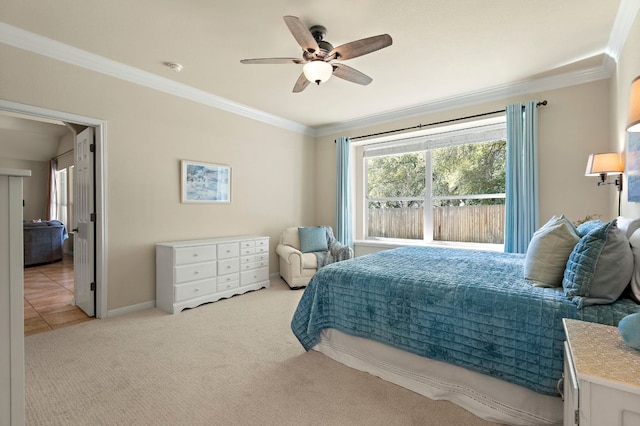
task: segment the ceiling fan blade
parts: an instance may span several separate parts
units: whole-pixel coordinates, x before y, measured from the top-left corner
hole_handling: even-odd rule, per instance
[[[307,62],[303,59],[297,58],[256,58],[254,59],[242,59],[240,62],[244,64],[289,64],[287,63],[303,64]]]
[[[354,83],[362,85],[367,85],[372,82],[372,78],[349,66],[339,63],[333,63],[332,65],[334,68],[333,75],[335,76]]]
[[[319,52],[319,48],[318,44],[309,30],[302,22],[300,19],[294,16],[284,16],[283,18],[290,31],[296,40],[303,50],[311,53]]]
[[[387,33],[358,40],[344,44],[335,48],[329,53],[329,57],[335,55],[335,59],[340,60],[344,60],[353,58],[367,54],[389,46],[392,44],[392,38]]]
[[[293,93],[298,93],[303,91],[309,84],[309,79],[308,81],[303,72],[301,74],[295,84],[293,91]]]

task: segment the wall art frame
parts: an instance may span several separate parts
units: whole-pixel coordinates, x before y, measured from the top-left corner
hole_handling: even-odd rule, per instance
[[[627,132],[627,147],[625,172],[627,175],[627,186],[628,202],[640,202],[640,133]]]
[[[231,203],[231,167],[227,165],[181,160],[181,203]]]

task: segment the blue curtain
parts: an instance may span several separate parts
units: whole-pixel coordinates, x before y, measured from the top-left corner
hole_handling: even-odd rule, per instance
[[[506,106],[507,135],[506,164],[506,196],[505,229],[505,252],[526,253],[531,238],[538,226],[538,185],[537,162],[537,118],[536,101],[527,101],[524,106],[519,103]]]
[[[350,139],[346,137],[340,137],[335,141],[336,145],[336,159],[337,167],[336,190],[335,235],[336,239],[349,247],[353,247],[352,214],[350,182]]]

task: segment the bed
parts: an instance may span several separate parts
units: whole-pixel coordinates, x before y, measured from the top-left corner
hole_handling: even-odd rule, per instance
[[[315,349],[344,364],[365,371],[434,399],[447,399],[490,421],[511,424],[561,424],[563,415],[559,384],[563,370],[563,317],[614,325],[626,315],[639,311],[640,307],[632,299],[622,298],[612,303],[581,307],[560,288],[537,287],[524,279],[525,255],[436,247],[404,247],[367,255],[324,267],[315,274],[302,296],[291,323],[293,332],[306,350]]]

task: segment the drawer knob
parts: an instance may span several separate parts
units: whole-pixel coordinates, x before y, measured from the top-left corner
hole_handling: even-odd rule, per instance
[[[194,291],[194,292],[198,292],[200,289],[199,288],[195,288]]]
[[[194,271],[195,276],[196,275],[199,274],[199,271]]]
[[[229,253],[232,251],[228,250],[225,252]]]
[[[198,255],[199,254],[195,253],[194,252],[193,257],[198,257]]]

